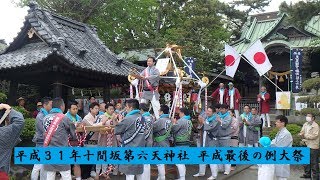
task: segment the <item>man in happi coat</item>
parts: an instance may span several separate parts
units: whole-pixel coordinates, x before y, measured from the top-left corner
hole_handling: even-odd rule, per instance
[[[251,110],[250,106],[246,105],[245,105],[244,109],[244,113],[239,117],[241,117],[241,121],[239,123],[240,128],[239,137],[239,147],[245,147],[243,146],[254,147],[258,147],[258,143],[260,136],[260,131],[261,121],[256,109],[257,108],[252,108]]]
[[[277,129],[279,129],[279,130],[275,138],[276,139],[273,139],[271,143],[271,147],[292,147],[293,138],[292,137],[291,133],[287,130],[286,126],[288,123],[288,118],[283,115],[279,115],[275,117],[276,121],[275,124]],[[275,165],[275,173],[277,180],[287,180],[290,176],[290,165],[288,164],[285,164],[281,165]]]
[[[19,138],[25,124],[25,120],[23,116],[20,112],[18,112],[13,109],[7,104],[1,104],[0,102],[0,119],[4,117],[3,116],[7,115],[5,119],[0,125],[0,179],[4,179],[5,180],[10,179],[8,175],[10,171],[11,153],[12,155],[13,149],[21,140]],[[6,111],[10,114],[7,114],[3,111]]]
[[[143,78],[143,91],[141,103],[147,103],[148,101],[152,101],[151,102],[156,119],[160,118],[159,117],[160,102],[159,101],[160,95],[158,91],[158,89],[160,78],[160,74],[159,70],[155,67],[155,61],[156,61],[154,57],[150,57],[147,59],[147,63],[148,67],[141,72],[140,74]]]
[[[220,147],[229,146],[227,141],[228,141],[229,136],[224,133],[229,133],[231,129],[227,127],[231,124],[229,123],[227,119],[228,117],[226,116],[222,117],[226,119],[227,120],[222,120],[219,115],[220,113],[220,106],[223,106],[223,108],[226,108],[226,105],[219,105],[219,104],[215,106],[217,107],[209,107],[206,112],[206,119],[204,120],[200,117],[199,122],[203,127],[204,132],[203,135],[203,146],[206,147]],[[210,164],[210,167],[212,175],[207,179],[209,180],[213,180],[217,178],[218,172],[218,165],[216,164]],[[204,176],[205,175],[205,171],[201,169],[199,169],[199,173],[194,175],[196,177]],[[229,169],[229,173],[231,169],[227,167],[226,169]],[[200,168],[202,168],[201,165]],[[231,123],[231,118],[230,121]]]
[[[89,113],[83,118],[82,123],[85,126],[100,126],[104,125],[106,121],[104,121],[102,120],[102,116],[98,116],[99,108],[99,103],[97,102],[91,102],[89,106]],[[98,144],[99,132],[96,132],[90,131],[87,135],[85,139],[85,145],[83,146],[90,147],[94,147],[98,146]],[[96,174],[96,166],[94,165],[92,165],[91,169],[90,176],[95,177],[100,176]]]
[[[189,110],[186,108],[180,108],[179,116],[180,118],[179,120],[173,119],[172,133],[174,137],[175,146],[178,147],[188,147],[190,144],[190,138],[192,130],[193,125],[192,124]],[[179,180],[185,180],[186,170],[185,164],[176,164],[177,167],[179,172]]]
[[[142,103],[139,105],[140,113],[144,119],[145,123],[145,133],[146,147],[152,147],[153,145],[153,134],[152,129],[153,131],[153,126],[154,120],[151,114],[148,112],[149,108],[147,104],[143,103]],[[151,174],[150,173],[151,169],[150,164],[144,164],[144,171],[142,175],[142,178],[146,180],[149,179],[150,179]]]
[[[139,108],[139,104],[138,100],[134,99],[131,99],[126,102],[126,107],[127,115],[123,118],[125,119],[119,119],[118,125],[117,123],[114,130],[115,135],[120,135],[122,140],[122,147],[145,147],[146,143],[144,126],[145,126],[144,118],[141,116]],[[136,176],[138,180],[142,180],[143,166],[144,168],[143,164],[134,165],[128,164],[130,165],[120,165],[118,170],[126,175],[126,180],[134,180],[135,175]]]
[[[237,88],[235,88],[232,82],[229,82],[228,85],[229,87],[228,91],[228,95],[226,99],[227,104],[229,105],[229,109],[234,109],[236,116],[236,118],[239,118],[239,112],[241,96]]]
[[[43,97],[41,101],[43,105],[43,106],[40,110],[36,118],[35,133],[34,138],[33,136],[33,141],[36,145],[36,147],[43,147],[44,136],[43,121],[44,117],[49,114],[49,113],[52,108],[52,99],[49,97]],[[43,169],[43,165],[39,164],[35,164],[32,170],[31,175],[31,180],[38,180],[40,174],[40,180],[41,180],[45,179],[45,175],[46,175]]]
[[[169,140],[171,131],[172,123],[171,119],[169,117],[169,107],[166,105],[161,105],[159,112],[160,118],[155,121],[153,125],[153,136],[154,140],[153,147],[170,147],[170,143]],[[165,165],[163,164],[159,164],[158,166],[157,164],[158,170],[158,176],[157,180],[165,180]]]
[[[212,98],[215,99],[218,104],[226,104],[226,100],[228,95],[228,91],[227,90],[224,86],[224,83],[220,83],[219,86],[220,87],[216,89],[211,95]]]
[[[46,134],[44,140],[44,147],[50,146],[51,147],[69,147],[69,135],[71,139],[76,139],[75,129],[75,125],[71,122],[67,116],[63,114],[65,109],[65,105],[63,99],[59,98],[54,98],[52,104],[52,108],[48,115],[45,116],[43,124]],[[62,180],[71,180],[71,169],[70,165],[57,165],[45,164],[44,169],[46,172],[46,180],[55,180],[56,172],[60,172]]]
[[[267,125],[269,127],[271,127],[269,114],[270,108],[269,99],[270,101],[270,94],[266,91],[266,87],[264,86],[261,87],[261,91],[257,96],[257,100],[260,105],[260,113],[263,120],[263,127],[267,127],[266,126],[266,120],[268,124]]]
[[[66,115],[72,123],[74,123],[76,127],[80,126],[81,124],[82,118],[77,114],[78,112],[78,102],[74,100],[70,100],[68,104],[68,113],[67,111]],[[80,165],[75,164],[74,166],[73,164],[73,170],[75,178],[75,180],[81,180],[81,169]],[[81,142],[80,142],[77,140],[74,141],[70,140],[69,143],[72,146],[77,147],[82,145]]]
[[[101,105],[102,107],[104,105],[103,109],[105,109],[105,111],[102,115],[98,115],[101,120],[101,122],[104,122],[103,125],[108,126],[115,125],[116,123],[116,115],[114,112],[114,105],[110,103],[106,104],[105,103],[102,105],[100,103],[100,111],[101,109]],[[116,137],[115,137],[113,132],[109,130],[105,132],[107,133],[105,134],[99,133],[98,138],[98,146],[103,147],[112,147],[116,146]],[[98,176],[101,176],[105,178],[109,178],[109,174],[113,168],[113,165],[109,164],[97,164],[96,167],[96,175],[95,179],[99,179],[100,177]]]
[[[228,106],[225,104],[223,104],[219,106],[219,113],[218,111],[216,115],[209,116],[211,115],[209,113],[208,116],[206,120],[206,123],[202,123],[204,124],[204,131],[207,131],[206,135],[205,146],[208,147],[230,147],[230,143],[231,135],[233,131],[231,127],[232,118],[228,111]],[[212,174],[208,179],[209,180],[213,180],[217,178],[219,167],[217,164],[211,164],[210,167]],[[225,164],[224,166],[223,164],[224,170],[224,174],[226,175],[230,174],[231,164]]]

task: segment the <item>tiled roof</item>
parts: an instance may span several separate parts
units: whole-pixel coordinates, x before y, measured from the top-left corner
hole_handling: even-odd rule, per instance
[[[278,12],[270,12],[272,13],[267,13],[252,15],[248,20],[244,26],[240,39],[233,43],[232,46],[238,51],[236,52],[242,53],[248,49],[256,40],[260,39],[265,47],[273,43],[276,44],[284,44],[290,47],[299,47],[301,48],[310,46],[314,36],[320,36],[320,27],[319,16],[314,16],[304,29],[301,30],[291,25],[283,24],[284,21],[287,16],[286,14],[281,14]],[[277,27],[281,27],[285,30],[288,30],[289,28],[293,28],[300,33],[301,33],[301,37],[286,37],[280,33],[276,32]],[[273,36],[273,38],[269,37]]]
[[[131,68],[134,67],[138,69],[142,68],[130,62],[119,58],[105,46],[99,38],[94,27],[73,20],[65,17],[60,16],[46,10],[38,8],[36,4],[32,4],[25,20],[24,26],[21,31],[4,53],[0,55],[0,70],[30,65],[41,62],[47,57],[52,54],[62,57],[68,63],[77,68],[105,74],[121,76],[127,76]],[[41,38],[42,42],[20,43],[27,38],[27,33],[32,27],[35,31],[35,34]]]
[[[3,39],[0,39],[0,53],[6,49],[7,45]]]

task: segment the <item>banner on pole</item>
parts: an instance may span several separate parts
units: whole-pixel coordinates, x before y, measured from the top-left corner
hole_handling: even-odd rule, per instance
[[[291,73],[292,91],[293,93],[297,93],[300,92],[302,84],[302,62],[303,54],[302,49],[291,49]]]
[[[290,108],[291,92],[286,91],[282,92],[276,92],[276,109],[290,109]]]
[[[185,60],[185,61],[188,65],[189,66],[185,66],[184,71],[193,78],[197,77],[191,72],[195,71],[195,67],[196,59],[192,57],[187,57]]]

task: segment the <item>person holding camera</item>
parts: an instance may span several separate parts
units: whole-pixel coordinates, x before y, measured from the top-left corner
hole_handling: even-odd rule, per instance
[[[19,137],[23,129],[25,122],[23,115],[21,113],[14,110],[8,105],[6,104],[0,104],[0,158],[0,179],[4,178],[5,179],[9,179],[8,174],[10,169],[10,165],[11,155],[13,149],[16,144],[19,143],[20,139]]]

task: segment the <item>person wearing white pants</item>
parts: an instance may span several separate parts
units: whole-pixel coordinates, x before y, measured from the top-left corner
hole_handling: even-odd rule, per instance
[[[151,102],[150,100],[153,110],[154,114],[156,118],[159,118],[159,114],[158,112],[160,109],[160,104],[159,99],[156,98],[156,95],[153,95]],[[147,103],[148,105],[148,100],[146,99],[141,99],[141,103]]]
[[[254,108],[251,109],[250,106],[246,105],[244,107],[244,113],[240,115],[242,120],[239,123],[240,130],[239,137],[239,147],[246,147],[244,146],[253,147],[258,147],[258,143],[260,136],[260,127],[261,123],[260,118],[257,114],[257,110],[258,109]]]
[[[153,145],[153,122],[154,122],[153,118],[149,112],[148,111],[149,108],[148,108],[147,104],[143,103],[140,103],[139,108],[140,109],[140,113],[144,119],[145,120],[144,133],[145,133],[146,147],[152,147]],[[150,164],[144,164],[142,177],[143,179],[144,180],[150,180],[151,173],[151,169]]]
[[[203,118],[199,118],[199,124],[203,125],[203,128],[206,135],[204,146],[205,144],[205,147],[229,147],[230,145],[230,140],[232,132],[231,125],[232,119],[230,115],[227,111],[227,105],[216,105],[218,106],[214,108],[210,106],[207,110],[207,117],[205,121]],[[209,180],[213,180],[217,178],[219,168],[217,164],[210,164],[210,167],[212,175],[207,179]],[[231,164],[226,164],[228,165],[224,165],[224,174],[227,175],[230,173],[231,168]],[[198,174],[198,176],[202,175],[200,171],[200,169]],[[213,113],[213,109],[217,109],[215,113]],[[218,114],[218,107],[219,107],[220,111]]]
[[[274,180],[275,172],[275,165],[273,164],[259,164],[258,167],[258,180]],[[266,137],[262,137],[259,139],[259,143],[260,143],[262,147],[269,148],[271,146],[271,142],[270,138],[265,136]]]
[[[169,117],[169,107],[166,105],[161,105],[159,112],[160,118],[153,122],[153,134],[154,138],[153,147],[170,147],[170,143],[169,141],[172,124],[172,122],[170,118]],[[159,164],[158,166],[157,164],[158,172],[158,176],[157,180],[165,180],[165,165],[163,164]]]
[[[270,94],[266,91],[266,87],[264,86],[261,87],[261,91],[257,96],[257,101],[260,105],[260,111],[261,117],[263,120],[263,127],[266,127],[266,120],[267,122],[267,126],[270,127],[271,127],[270,118],[269,116],[270,106],[269,102],[270,98]]]
[[[36,131],[34,136],[33,141],[36,145],[36,147],[43,147],[44,136],[43,121],[44,117],[49,113],[52,108],[52,99],[48,97],[44,97],[41,101],[43,108],[40,109],[40,111],[36,117],[36,127],[35,131]],[[35,164],[32,170],[31,175],[31,180],[38,180],[40,174],[40,180],[44,180],[46,179],[45,176],[46,175],[42,164]]]
[[[126,175],[126,180],[135,180],[135,176],[137,180],[144,180],[142,176],[142,174],[137,174],[139,175]]]
[[[61,175],[61,179],[64,180],[71,180],[72,178],[71,174],[71,170],[67,170],[69,171],[59,171],[59,172]],[[48,171],[47,170],[46,175],[47,180],[55,180],[56,178],[56,171]]]
[[[203,125],[199,123],[198,129],[200,133],[201,132],[202,132],[202,136],[199,136],[198,140],[197,141],[197,147],[205,147],[205,144],[207,132],[205,131],[203,131]],[[205,164],[199,164],[199,171],[198,173],[193,175],[193,177],[200,177],[205,176],[206,168],[207,165]],[[206,119],[206,115],[204,114],[200,114],[198,118],[199,119],[201,119],[198,121],[204,121]],[[201,138],[203,139],[200,139]]]
[[[266,127],[266,121],[267,123],[267,127],[271,127],[271,125],[269,113],[264,113],[266,114],[261,114],[261,117],[263,121],[263,127]]]
[[[175,146],[178,147],[188,147],[190,144],[190,138],[193,126],[192,123],[189,110],[186,108],[180,108],[179,116],[180,118],[179,120],[173,119],[172,133],[174,137]],[[179,180],[185,180],[186,172],[186,168],[185,164],[176,164],[177,167],[179,172]]]
[[[49,135],[45,136],[43,146],[46,147],[48,146],[53,147],[69,147],[69,140],[76,140],[77,138],[75,132],[76,127],[74,123],[70,123],[70,119],[65,115],[63,113],[65,109],[65,105],[63,99],[59,98],[54,98],[52,104],[52,108],[48,115],[45,116],[43,120],[43,127],[45,132]],[[56,172],[60,172],[61,176],[63,180],[71,180],[71,166],[62,164],[44,164],[44,170],[46,170],[46,176],[47,180],[55,180],[55,176]]]
[[[160,95],[158,91],[158,87],[160,79],[160,74],[159,70],[155,67],[155,63],[156,61],[154,57],[150,57],[147,59],[147,63],[148,67],[141,72],[140,75],[139,79],[143,80],[143,92],[141,100],[141,103],[148,103],[148,101],[151,101],[152,108],[156,118],[157,120],[159,117],[160,103],[159,101]]]
[[[229,82],[228,85],[229,86],[228,95],[226,99],[227,104],[229,105],[229,109],[234,109],[236,117],[237,118],[239,118],[239,112],[241,96],[238,89],[234,87],[233,83],[231,82]]]
[[[40,180],[45,180],[46,178],[46,174],[43,168],[43,165],[41,164],[34,164],[34,166],[32,170],[31,176],[31,180],[38,180],[39,178],[39,174],[40,176]]]

